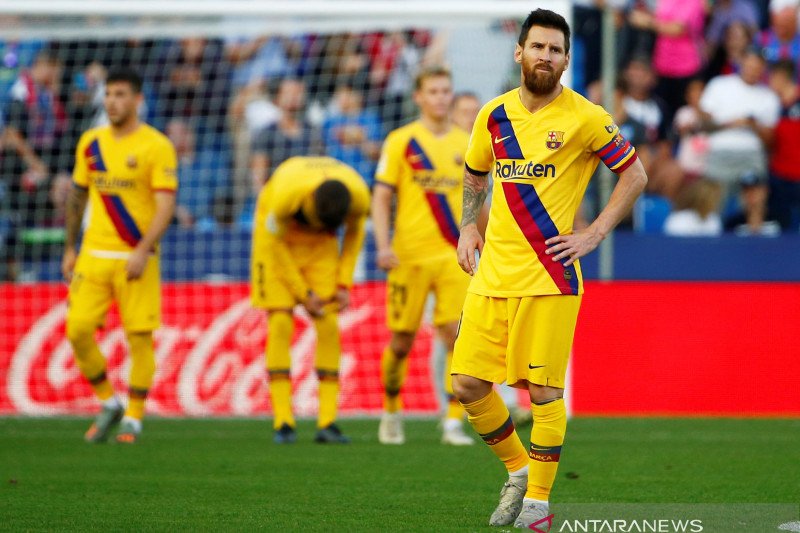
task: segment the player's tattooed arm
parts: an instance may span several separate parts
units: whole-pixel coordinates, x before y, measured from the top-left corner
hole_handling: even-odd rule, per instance
[[[464,179],[463,206],[461,228],[457,250],[457,258],[460,266],[467,274],[474,275],[477,267],[477,262],[474,251],[483,252],[483,240],[477,226],[478,216],[484,208],[484,204],[488,193],[488,175],[478,175],[465,168]]]
[[[489,188],[488,183],[488,175],[480,175],[474,174],[469,170],[465,168],[464,175],[463,207],[461,229],[470,224],[476,224],[487,197]]]
[[[88,189],[73,184],[68,196],[66,205],[65,240],[65,244],[66,248],[74,250],[80,230],[81,224],[88,199]]]
[[[64,253],[62,259],[62,273],[65,280],[71,281],[76,262],[76,244],[88,198],[88,189],[73,184],[72,188],[68,196],[66,205],[65,244]]]

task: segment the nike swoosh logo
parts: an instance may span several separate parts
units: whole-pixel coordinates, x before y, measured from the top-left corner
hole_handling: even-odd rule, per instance
[[[500,138],[494,137],[494,143],[497,144],[498,144],[511,137],[511,135]]]
[[[534,366],[530,364],[529,365],[529,369],[532,369],[543,368],[545,365]]]

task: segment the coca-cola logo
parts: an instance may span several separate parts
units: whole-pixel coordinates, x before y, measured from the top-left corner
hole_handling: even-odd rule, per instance
[[[211,290],[202,286],[201,298],[191,286],[170,287],[164,299],[164,325],[154,334],[158,368],[148,400],[148,411],[164,415],[233,415],[244,416],[270,413],[264,351],[268,336],[265,312],[250,307],[246,286],[235,285]],[[23,414],[44,415],[94,412],[97,404],[90,387],[75,366],[71,347],[63,332],[67,304],[60,298],[30,318],[14,344],[14,351],[7,363],[6,401],[0,389],[0,409]],[[338,317],[343,346],[340,367],[340,407],[342,412],[376,412],[380,410],[382,393],[378,377],[380,354],[388,338],[384,323],[382,286],[371,287]],[[295,412],[300,416],[311,416],[317,412],[317,380],[314,364],[316,336],[312,321],[301,309],[295,315],[295,334],[291,347]],[[107,328],[98,332],[98,343],[108,362],[107,372],[116,390],[124,393],[130,369],[124,330],[113,314]],[[430,328],[421,331],[416,367],[409,377],[408,388],[417,397],[412,403],[417,410],[435,411],[437,403],[428,370],[427,350],[430,346]]]

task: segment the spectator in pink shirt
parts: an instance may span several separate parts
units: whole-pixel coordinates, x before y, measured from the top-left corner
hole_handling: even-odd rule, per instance
[[[667,123],[671,122],[674,112],[685,103],[684,96],[688,84],[703,68],[702,52],[704,45],[703,37],[705,14],[705,0],[658,0],[654,14],[638,8],[629,14],[629,22],[636,28],[653,31],[656,35],[653,56],[653,66],[660,80],[655,92],[667,103],[668,109]]]

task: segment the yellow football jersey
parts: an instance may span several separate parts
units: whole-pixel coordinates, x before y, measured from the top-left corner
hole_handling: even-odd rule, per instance
[[[351,202],[349,212],[345,221],[346,230],[338,260],[337,285],[349,287],[352,283],[352,277],[358,253],[364,238],[364,223],[369,211],[370,203],[369,189],[361,176],[351,167],[331,157],[309,157],[298,156],[289,159],[279,165],[258,196],[254,223],[252,263],[261,261],[284,277],[298,299],[306,296],[302,291],[305,285],[297,269],[288,263],[291,259],[274,248],[276,238],[290,245],[312,244],[322,238],[330,238],[330,234],[322,229],[316,230],[302,214],[302,208],[306,202],[313,202],[313,191],[326,180],[334,179],[343,183],[351,194]]]
[[[84,133],[78,142],[73,179],[77,186],[89,189],[89,222],[84,234],[82,248],[88,250],[125,252],[133,249],[148,229],[155,214],[156,205],[153,192],[166,191],[174,192],[177,188],[177,159],[174,147],[167,137],[149,125],[143,124],[136,131],[121,138],[115,138],[109,126],[94,128]]]
[[[397,209],[392,247],[401,262],[423,262],[429,259],[453,255],[458,241],[463,196],[463,162],[469,138],[467,133],[454,126],[444,135],[438,136],[433,133],[419,121],[415,121],[390,133],[384,144],[376,173],[376,181],[395,188],[397,196]]]
[[[600,106],[592,104],[580,95],[565,87],[560,95],[545,107],[532,114],[522,105],[517,88],[496,98],[482,108],[475,123],[466,157],[466,167],[475,174],[492,173],[495,185],[483,255],[469,289],[474,294],[498,297],[516,297],[559,294],[583,294],[582,275],[578,261],[566,268],[546,254],[545,240],[560,234],[571,234],[575,216],[592,175],[601,159],[613,172],[621,172],[636,160],[635,150],[620,134],[610,115]]]

